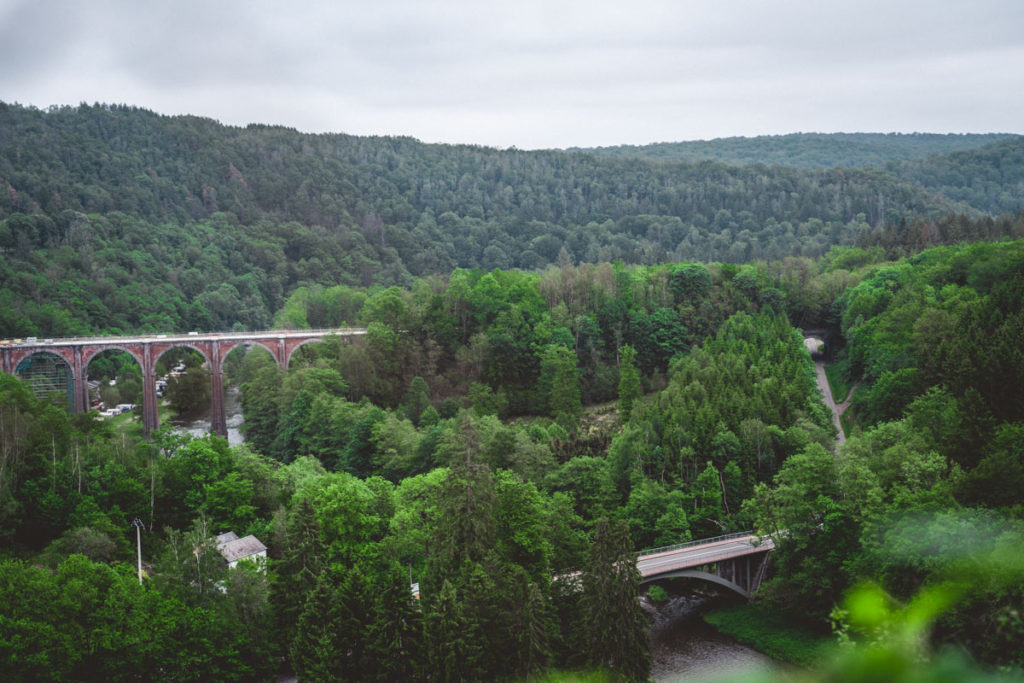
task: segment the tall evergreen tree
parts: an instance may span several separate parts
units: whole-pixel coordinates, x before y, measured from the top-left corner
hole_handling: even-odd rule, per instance
[[[426,653],[423,641],[423,617],[420,607],[411,594],[407,576],[401,568],[396,566],[381,576],[376,591],[376,617],[370,628],[370,659],[374,669],[374,679],[381,681],[409,681],[424,678]]]
[[[538,381],[538,392],[549,413],[558,423],[572,433],[576,430],[582,411],[582,405],[577,356],[573,350],[559,344],[552,344],[547,347],[541,360],[541,375]]]
[[[424,614],[427,654],[427,660],[433,677],[445,683],[467,680],[472,680],[472,665],[477,658],[474,646],[466,631],[462,605],[459,601],[455,588],[445,579],[437,595],[426,609]]]
[[[650,654],[647,633],[648,623],[639,601],[640,576],[628,531],[624,524],[602,520],[597,523],[588,565],[582,576],[583,644],[588,662],[593,666],[605,668],[631,681],[642,681],[647,679],[650,666]]]
[[[307,599],[316,587],[318,578],[323,569],[324,548],[315,511],[308,498],[300,497],[289,517],[284,548],[280,561],[274,563],[273,581],[271,589],[271,599],[274,609],[280,641],[286,647],[292,642],[299,619]]]
[[[406,414],[410,421],[418,426],[425,410],[431,406],[429,394],[429,388],[425,380],[421,376],[417,376],[412,379],[406,397],[405,402]]]
[[[642,394],[640,374],[636,366],[636,350],[631,346],[625,345],[619,348],[619,373],[618,396],[618,406],[620,414],[620,418],[623,423],[628,422],[634,403]]]
[[[440,514],[430,553],[425,580],[428,590],[437,590],[443,581],[458,574],[465,563],[481,561],[495,543],[495,520],[496,500],[491,470],[483,460],[481,438],[468,411],[460,414],[458,428],[440,448],[449,463],[449,473],[441,488],[438,506]]]
[[[292,663],[300,679],[306,681],[373,680],[376,672],[370,626],[374,623],[372,587],[363,570],[359,566],[345,571],[327,571],[322,574],[301,615],[291,650]]]

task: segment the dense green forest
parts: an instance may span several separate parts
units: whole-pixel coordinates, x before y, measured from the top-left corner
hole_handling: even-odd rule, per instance
[[[526,675],[549,667],[605,667],[633,680],[646,675],[645,621],[635,601],[638,578],[617,563],[637,549],[752,527],[778,538],[774,575],[757,599],[813,629],[825,629],[844,593],[867,578],[903,601],[932,585],[968,585],[936,624],[932,643],[958,643],[987,665],[1020,665],[1020,568],[1003,564],[979,580],[976,569],[1020,541],[1021,421],[1024,241],[941,247],[891,262],[883,248],[836,248],[820,261],[793,259],[783,263],[565,266],[541,273],[456,271],[447,278],[421,278],[409,289],[301,288],[277,314],[296,325],[340,315],[368,325],[364,346],[332,340],[308,348],[284,375],[264,352],[253,351],[230,366],[241,387],[249,443],[233,449],[217,437],[194,440],[163,433],[151,442],[128,440],[91,415],[70,415],[4,376],[0,398],[4,575],[2,660],[20,680],[144,677],[143,671],[178,680],[269,678],[283,665],[308,678],[472,680]],[[853,433],[834,455],[834,432],[794,319],[833,327],[833,359],[855,391]],[[208,538],[224,530],[257,534],[270,548],[266,570],[224,570]],[[133,518],[144,521],[143,552],[149,577],[139,586],[132,561]],[[422,588],[418,604],[408,595],[409,574]],[[579,588],[551,577],[579,575]]]
[[[772,166],[787,166],[810,169],[839,167],[844,168],[883,167],[890,162],[922,159],[976,149],[1017,136],[1005,134],[940,134],[795,133],[786,135],[724,138],[683,142],[667,142],[636,146],[631,145],[571,150],[588,152],[604,156],[655,159],[666,161],[689,162],[712,160],[732,165],[762,164]]]
[[[798,136],[782,140],[802,162],[748,165],[603,157],[587,151],[529,152],[422,144],[412,139],[314,135],[268,126],[235,127],[119,106],[36,109],[0,104],[0,338],[152,331],[362,326],[368,331],[359,344],[332,338],[299,350],[286,373],[261,349],[230,355],[225,368],[241,397],[246,444],[160,432],[148,440],[93,413],[74,414],[10,376],[0,376],[0,667],[5,680],[268,680],[289,671],[306,680],[515,680],[552,669],[605,669],[613,679],[643,680],[650,664],[633,554],[643,548],[752,528],[776,538],[772,575],[756,598],[765,608],[816,633],[836,632],[896,666],[920,664],[937,648],[954,645],[988,669],[1024,666],[1022,569],[1015,553],[1023,535],[1024,225],[1020,137],[976,136]],[[852,391],[841,448],[798,328],[825,330],[830,375]],[[185,369],[168,390],[167,408],[182,412],[210,400],[201,358],[182,349],[161,361]],[[142,380],[129,358],[108,353],[90,367],[110,401],[133,402]],[[258,536],[269,549],[266,563],[227,570],[211,539],[225,531]],[[145,578],[135,577],[135,519],[140,521]],[[856,666],[841,657],[830,676],[855,681]]]
[[[59,336],[75,334],[267,327],[296,286],[412,286],[415,278],[465,268],[538,270],[550,265],[614,262],[649,265],[690,260],[740,263],[797,256],[818,258],[834,245],[905,247],[910,251],[937,244],[1024,234],[1013,214],[1021,210],[1021,139],[1012,137],[980,150],[910,162],[893,170],[812,169],[726,165],[713,161],[673,163],[601,158],[588,153],[538,152],[422,144],[412,139],[314,135],[269,126],[228,127],[197,117],[167,117],[125,106],[85,106],[40,110],[0,103],[0,331],[9,336]],[[896,235],[908,222],[927,226],[916,235]]]
[[[753,497],[762,525],[799,532],[779,550],[779,575],[771,589],[783,605],[798,599],[803,614],[824,616],[854,580],[870,577],[903,600],[923,586],[952,582],[961,592],[959,604],[938,623],[937,639],[965,644],[980,661],[1021,666],[1021,630],[1013,624],[1021,600],[1019,564],[1007,575],[1005,550],[1020,542],[1022,457],[1020,432],[1024,407],[1020,397],[1024,351],[1024,251],[1021,242],[931,249],[907,260],[878,267],[838,298],[835,311],[846,346],[836,354],[839,368],[856,387],[853,397],[854,433],[834,458],[823,451],[809,451],[784,463],[772,486],[759,486]]]

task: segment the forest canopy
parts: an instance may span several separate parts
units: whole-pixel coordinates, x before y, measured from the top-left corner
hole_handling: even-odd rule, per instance
[[[1021,137],[804,136],[708,146],[720,159],[653,160],[581,151],[532,152],[423,144],[411,139],[315,135],[270,126],[227,127],[208,120],[107,105],[36,109],[0,104],[0,337],[359,326],[359,344],[332,337],[298,350],[286,371],[264,351],[233,355],[223,367],[240,396],[245,444],[158,431],[147,440],[123,422],[67,412],[64,397],[39,396],[13,375],[0,378],[0,665],[13,680],[82,679],[268,680],[286,671],[308,680],[470,680],[524,678],[555,667],[603,669],[622,680],[644,680],[650,663],[633,554],[645,548],[751,529],[774,537],[773,573],[756,598],[767,608],[819,634],[834,624],[843,638],[881,641],[901,608],[941,593],[949,599],[916,623],[910,660],[923,661],[930,644],[963,647],[984,667],[1024,666],[1020,567],[1003,561],[1021,539],[1024,423],[1024,215],[1021,211]],[[184,349],[162,361],[181,368],[162,408],[174,414],[209,399],[201,357]],[[89,367],[105,380],[103,400],[138,392],[143,380],[129,358],[111,353]],[[264,540],[268,559],[229,571],[212,540],[227,530]],[[816,378],[820,370],[841,394],[843,445]],[[755,154],[796,153],[792,163],[723,163],[731,147]],[[873,601],[875,621],[836,608],[859,594]],[[813,329],[825,344],[816,369],[800,331]],[[142,538],[145,575],[137,577],[133,543]]]

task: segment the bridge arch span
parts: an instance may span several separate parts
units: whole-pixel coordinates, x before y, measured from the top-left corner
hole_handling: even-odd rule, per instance
[[[62,393],[66,395],[69,407],[75,406],[77,388],[74,371],[74,355],[62,349],[37,349],[21,355],[13,365],[13,374],[30,384],[37,398],[43,398],[55,393]]]
[[[714,583],[725,587],[748,599],[751,597],[751,593],[739,585],[727,579],[710,572],[698,569],[687,569],[675,571],[649,578],[642,579],[641,585],[658,582],[663,579],[680,578],[691,578],[698,579]]]
[[[159,362],[160,358],[170,350],[180,348],[189,348],[201,354],[205,360],[207,365],[212,369],[214,361],[208,348],[204,348],[204,345],[195,344],[183,341],[156,345],[153,346],[154,350],[152,360],[154,365]]]
[[[107,345],[98,345],[81,348],[78,381],[78,394],[76,398],[76,403],[82,406],[82,410],[89,410],[92,404],[88,382],[89,378],[89,368],[92,362],[98,359],[102,354],[112,351],[125,353],[137,363],[140,371],[140,379],[144,379],[144,359],[141,350],[128,344],[114,343]],[[111,408],[108,404],[105,408]]]
[[[294,343],[285,342],[283,362],[281,364],[282,369],[286,372],[288,371],[292,357],[297,350],[308,344],[323,341],[323,338],[312,338],[308,339],[301,339]]]
[[[110,345],[87,347],[83,348],[81,361],[83,368],[87,368],[88,366],[98,355],[107,351],[121,351],[130,355],[138,363],[141,369],[143,362],[143,358],[141,353],[137,349],[125,344],[110,344]]]
[[[269,341],[261,339],[255,339],[251,340],[226,340],[219,343],[217,352],[218,354],[218,361],[221,365],[229,355],[237,349],[257,346],[264,349],[269,352],[272,358],[281,366],[281,362],[278,356],[278,345],[276,341]]]
[[[45,347],[40,347],[16,349],[12,352],[10,359],[11,371],[12,374],[17,372],[17,368],[22,364],[24,360],[33,356],[43,354],[47,354],[59,357],[73,367],[75,362],[74,352],[71,348],[58,346],[49,346]]]

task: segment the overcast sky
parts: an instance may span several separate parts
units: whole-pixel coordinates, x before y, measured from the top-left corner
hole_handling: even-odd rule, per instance
[[[84,102],[127,103],[167,114],[192,113],[238,126],[253,122],[287,125],[303,131],[412,136],[425,141],[533,148],[627,144],[797,132],[1024,132],[1024,3],[1020,0],[813,0],[591,0],[585,1],[389,0],[286,2],[215,0],[0,0],[0,100],[41,107]]]

